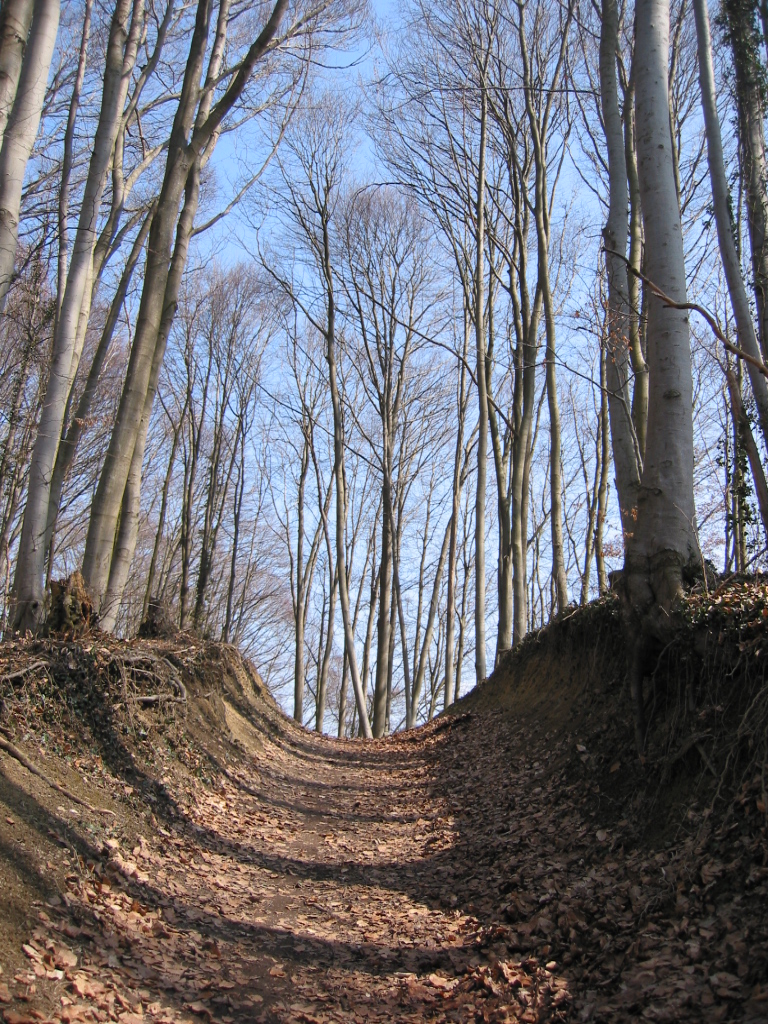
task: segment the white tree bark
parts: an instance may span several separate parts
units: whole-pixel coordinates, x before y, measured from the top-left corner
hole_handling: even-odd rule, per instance
[[[72,386],[79,363],[90,309],[93,262],[97,223],[132,70],[135,62],[144,22],[144,0],[117,0],[111,23],[107,50],[102,103],[65,290],[56,324],[50,373],[30,469],[28,494],[17,563],[15,590],[17,627],[35,628],[42,604],[43,576],[52,479]],[[129,33],[129,17],[133,6],[133,17]],[[38,617],[31,611],[38,608]]]
[[[625,563],[627,592],[632,608],[643,616],[650,610],[667,609],[682,590],[682,568],[698,558],[694,529],[692,397],[692,377],[688,317],[685,311],[669,308],[656,296],[648,296],[648,328],[649,404],[646,449],[634,531],[628,539]],[[636,7],[635,65],[637,86],[637,139],[639,180],[646,241],[646,274],[653,282],[661,282],[666,292],[677,302],[686,302],[685,267],[680,213],[675,182],[668,105],[669,0],[638,0]]]
[[[16,95],[33,14],[34,0],[6,0],[0,12],[0,147]]]
[[[7,122],[0,152],[0,313],[4,307],[6,296],[12,280],[17,246],[20,206],[24,174],[37,134],[58,30],[60,11],[60,0],[35,0],[31,27],[12,109]]]
[[[277,0],[265,26],[249,50],[223,96],[211,110],[213,90],[223,58],[230,3],[222,3],[205,84],[201,89],[210,18],[210,2],[200,0],[177,112],[174,119],[163,182],[149,235],[145,277],[135,334],[122,394],[105,464],[93,502],[83,562],[83,575],[98,610],[107,588],[115,536],[134,449],[138,438],[157,348],[165,348],[161,328],[163,320],[175,312],[175,298],[167,293],[175,231],[182,193],[187,190],[185,209],[196,210],[197,202],[191,195],[199,189],[200,165],[209,146],[213,144],[222,121],[244,89],[258,60],[263,56],[277,32],[288,0]],[[183,270],[191,227],[179,224],[176,249]],[[180,241],[189,229],[187,240]]]

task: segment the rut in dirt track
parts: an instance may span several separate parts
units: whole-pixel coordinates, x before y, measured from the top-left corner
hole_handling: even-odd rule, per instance
[[[323,739],[291,727],[278,730],[255,752],[220,752],[215,785],[189,785],[189,775],[170,772],[163,778],[167,795],[151,835],[108,839],[101,861],[71,880],[66,905],[46,907],[32,941],[31,960],[47,946],[54,961],[65,968],[66,995],[51,1019],[65,1022],[118,1020],[122,1024],[205,1021],[238,1022],[418,1021],[699,1020],[764,1020],[765,998],[738,966],[749,923],[740,918],[739,896],[713,917],[684,882],[681,853],[625,851],[620,822],[611,833],[597,824],[558,765],[558,743],[512,723],[502,713],[482,710],[436,723],[419,732],[365,744]],[[722,945],[717,962],[702,953],[703,933]],[[6,1024],[24,1024],[24,1016],[6,1011]]]

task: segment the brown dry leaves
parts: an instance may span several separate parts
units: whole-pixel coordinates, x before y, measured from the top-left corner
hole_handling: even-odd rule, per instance
[[[38,923],[25,946],[29,969],[0,980],[0,998],[5,1024],[107,1024],[183,1024],[246,1021],[315,1024],[380,1021],[493,1022],[748,1020],[768,1019],[768,860],[765,829],[748,786],[736,817],[719,829],[702,821],[685,842],[657,852],[632,846],[626,821],[613,820],[568,772],[592,755],[583,744],[571,750],[510,724],[501,714],[482,712],[408,736],[363,745],[320,739],[288,726],[270,735],[257,755],[212,743],[208,785],[179,765],[153,765],[169,798],[141,834],[117,827],[91,859],[81,858],[68,878],[65,898],[37,909]],[[138,799],[115,785],[114,799]]]

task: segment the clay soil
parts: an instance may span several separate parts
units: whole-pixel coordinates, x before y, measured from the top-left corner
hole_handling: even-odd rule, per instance
[[[768,1009],[768,854],[762,782],[748,777],[725,807],[713,801],[717,782],[693,747],[660,776],[634,757],[610,615],[578,639],[567,625],[532,642],[526,652],[447,716],[416,732],[376,742],[336,741],[303,731],[281,715],[252,669],[233,650],[184,639],[120,643],[98,635],[75,641],[22,642],[0,646],[2,734],[44,774],[104,814],[69,799],[0,750],[0,1003],[6,1024],[40,1021],[133,1024],[370,1021],[767,1021]]]

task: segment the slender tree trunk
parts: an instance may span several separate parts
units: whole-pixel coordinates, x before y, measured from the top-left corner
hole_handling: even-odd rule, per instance
[[[390,597],[389,641],[388,662],[388,671],[386,683],[385,706],[385,714],[384,735],[388,735],[391,730],[391,709],[393,689],[394,665],[394,652],[397,636],[397,605],[395,600]]]
[[[182,504],[179,543],[181,554],[181,567],[179,587],[179,625],[182,630],[187,627],[189,594],[189,584],[191,568],[192,527],[194,484],[196,460],[194,452],[195,444],[192,435],[189,461],[185,468],[184,488]],[[190,427],[193,432],[194,426]]]
[[[309,463],[308,439],[305,431],[302,453],[297,498],[297,543],[294,573],[293,597],[295,625],[294,694],[294,719],[302,725],[304,720],[305,662],[305,604],[303,563],[304,559],[304,512],[306,479]]]
[[[619,109],[616,73],[616,55],[618,48],[618,13],[616,0],[603,0],[600,47],[600,67],[601,101],[608,156],[609,178],[609,203],[608,218],[603,232],[608,286],[608,300],[606,312],[606,379],[618,501],[623,532],[627,534],[633,529],[641,469],[640,448],[633,422],[630,386],[630,304],[627,266],[624,260],[628,237],[628,196],[625,145]]]
[[[484,80],[481,85],[480,142],[478,165],[476,219],[475,318],[477,380],[479,409],[478,420],[479,424],[475,513],[475,659],[476,679],[478,683],[484,681],[487,674],[486,659],[485,596],[486,587],[485,570],[485,521],[486,499],[488,413],[488,397],[486,387],[485,350],[486,346],[484,329],[485,317],[484,289],[485,267],[485,170],[487,127],[487,98]]]
[[[398,545],[393,545],[393,586],[394,596],[397,607],[401,641],[404,694],[406,721],[410,720],[411,714],[411,699],[412,695],[411,674],[408,655],[406,628],[399,574],[399,552],[395,550]]]
[[[561,447],[561,422],[557,390],[555,313],[549,274],[549,230],[546,211],[547,197],[544,156],[539,143],[534,148],[539,155],[537,159],[536,216],[538,247],[538,270],[545,326],[546,348],[546,388],[549,416],[550,446],[550,518],[552,553],[552,575],[558,613],[563,612],[568,604],[568,596],[563,535]]]
[[[392,605],[392,548],[393,524],[391,518],[392,511],[389,445],[389,433],[385,424],[383,481],[382,488],[381,550],[378,623],[377,634],[377,660],[375,680],[373,710],[373,737],[380,737],[384,735],[386,724],[386,712],[390,657],[390,632]]]
[[[645,319],[643,313],[643,294],[638,276],[629,273],[628,280],[630,355],[634,377],[632,400],[632,419],[638,448],[640,465],[644,460],[647,431],[648,403],[648,369],[646,361],[646,348]],[[624,100],[624,145],[629,197],[629,264],[636,272],[641,270],[643,247],[642,215],[637,164],[634,94],[634,81],[632,81]]]
[[[245,435],[244,431],[241,435],[241,454],[233,513],[234,522],[233,541],[230,562],[230,570],[227,597],[225,622],[222,633],[222,641],[229,644],[233,618],[233,602],[237,568],[237,560],[246,470],[245,469]]]
[[[343,654],[342,675],[340,691],[338,727],[337,735],[339,739],[344,738],[346,719],[347,696],[348,682],[348,663],[345,649]]]
[[[114,632],[125,586],[127,582],[137,539],[139,525],[141,482],[143,455],[143,445],[137,445],[135,450],[126,484],[112,559],[108,586],[102,606],[99,625],[106,632]]]
[[[412,714],[412,720],[408,724],[408,729],[415,725],[416,713],[428,665],[429,653],[432,641],[435,621],[437,615],[442,579],[451,531],[450,522],[445,531],[442,545],[434,580],[424,637],[422,642],[417,670],[414,676],[413,687],[413,696],[411,704]]]
[[[509,455],[506,431],[502,432],[493,400],[492,380],[495,343],[494,292],[492,274],[488,289],[488,321],[485,368],[486,374],[486,390],[488,397],[488,419],[496,480],[498,533],[497,596],[498,606],[498,622],[494,666],[498,665],[503,654],[511,648],[513,635],[513,574],[511,508],[512,497],[509,475]],[[489,265],[494,266],[494,247],[489,239]]]
[[[316,731],[322,733],[326,710],[328,682],[333,645],[334,626],[338,588],[338,576],[334,570],[330,589],[326,637],[317,685],[316,714],[316,720],[315,725]]]
[[[110,560],[110,572],[100,614],[100,626],[107,633],[114,629],[133,557],[138,534],[142,471],[147,434],[162,364],[163,352],[158,352],[152,366],[148,390],[138,436],[133,452],[121,508],[120,518],[113,551]]]
[[[521,393],[517,400],[521,413],[513,441],[511,485],[512,503],[512,539],[514,615],[513,644],[520,643],[528,631],[527,561],[528,553],[528,508],[529,480],[532,457],[533,420],[536,401],[536,369],[537,337],[540,314],[540,291],[538,287],[529,323],[521,325],[520,354],[516,358],[520,383],[515,382]]]
[[[104,466],[93,501],[83,563],[83,573],[97,609],[101,603],[107,584],[117,518],[148,392],[150,373],[165,303],[165,294],[171,259],[171,245],[176,223],[177,209],[184,182],[178,183],[180,167],[171,165],[168,170],[158,206],[149,235],[144,285],[137,324],[121,398]]]
[[[468,536],[465,528],[462,543],[462,555],[463,569],[461,601],[459,616],[459,632],[457,648],[454,693],[454,702],[461,698],[461,680],[466,640],[467,612],[468,595],[471,563],[467,556]]]
[[[549,214],[550,199],[547,182],[547,145],[551,96],[558,87],[560,74],[565,58],[573,9],[572,4],[567,7],[558,57],[552,73],[551,83],[546,88],[545,98],[538,110],[534,94],[535,88],[524,21],[524,8],[519,4],[518,38],[520,43],[524,98],[534,157],[535,187],[534,215],[536,228],[538,285],[545,322],[546,352],[546,387],[550,425],[550,466],[552,578],[558,611],[562,612],[568,604],[568,597],[563,537],[561,447],[561,429],[556,377],[556,337],[554,305],[551,289],[549,258],[550,225]]]
[[[468,347],[469,319],[465,312],[464,348],[459,370],[458,417],[452,488],[452,506],[449,538],[446,613],[445,685],[444,690],[444,706],[446,710],[455,700],[454,645],[457,561],[458,549],[458,521],[460,512],[462,484],[462,457],[464,445],[465,398],[466,384],[466,355]]]
[[[75,414],[71,419],[65,433],[61,438],[52,475],[48,503],[48,516],[46,538],[46,547],[50,546],[60,509],[63,487],[91,411],[103,367],[110,349],[119,317],[132,277],[148,235],[152,214],[150,209],[135,240],[128,260],[123,270],[117,290],[110,305],[109,313],[90,367],[84,388],[79,400]]]
[[[548,288],[545,294],[545,317],[547,321],[547,352],[546,381],[549,412],[550,442],[550,475],[551,511],[550,516],[552,551],[552,571],[558,612],[563,612],[568,604],[568,591],[565,564],[563,533],[561,448],[561,427],[556,378],[554,308]]]
[[[708,13],[706,0],[693,0],[698,44],[699,76],[707,144],[708,163],[720,253],[736,323],[740,348],[759,361],[761,352],[754,328],[748,299],[735,242],[729,190],[725,170],[716,98]],[[747,363],[746,368],[749,375],[764,443],[768,444],[768,380],[753,363]]]
[[[162,489],[158,523],[148,572],[142,611],[142,621],[146,618],[148,611],[153,589],[161,543],[164,530],[168,499],[178,443],[182,427],[183,415],[178,424],[174,427],[172,445]]]
[[[763,94],[765,69],[760,57],[760,42],[756,23],[757,5],[754,0],[725,0],[722,9],[733,56],[736,100],[738,110],[741,151],[741,173],[745,189],[759,338],[764,360],[768,360],[768,176],[764,124],[764,98]]]
[[[334,436],[334,473],[336,485],[336,565],[339,581],[339,595],[344,626],[345,645],[362,735],[369,739],[373,736],[368,715],[364,684],[359,675],[355,650],[355,642],[349,598],[345,543],[346,511],[346,498],[344,480],[344,446],[341,402],[337,379],[335,324],[335,302],[333,292],[329,230],[327,222],[323,223],[323,262],[327,297],[326,354],[329,371],[329,380],[333,412]]]
[[[375,567],[372,563],[372,573],[370,599],[366,632],[364,644],[361,676],[364,693],[366,688],[369,674],[375,615],[379,591],[380,577],[379,568],[374,572]]]
[[[592,562],[595,549],[599,510],[599,495],[601,484],[601,458],[603,418],[598,416],[595,444],[595,463],[593,479],[590,483],[588,472],[585,447],[579,438],[577,442],[582,463],[582,470],[584,479],[587,516],[587,524],[585,532],[584,551],[584,567],[581,576],[581,591],[579,604],[583,607],[588,604],[590,597]],[[575,424],[577,431],[579,425]]]
[[[597,520],[595,535],[595,554],[600,596],[605,594],[608,589],[608,580],[605,561],[603,538],[608,505],[608,485],[611,450],[609,442],[609,413],[607,387],[607,356],[605,349],[601,347],[600,360],[600,378],[601,394],[600,417],[601,426],[600,435],[600,480],[598,493]]]
[[[768,487],[759,449],[754,439],[748,414],[743,404],[738,380],[734,370],[728,369],[726,374],[736,430],[736,458],[737,472],[741,472],[738,457],[738,448],[739,442],[743,445],[752,473],[758,506],[765,535],[768,536]],[[746,564],[746,556],[743,523],[738,533],[740,545],[740,569]],[[740,502],[742,487],[738,485],[735,489]],[[744,519],[739,515],[739,521]]]

